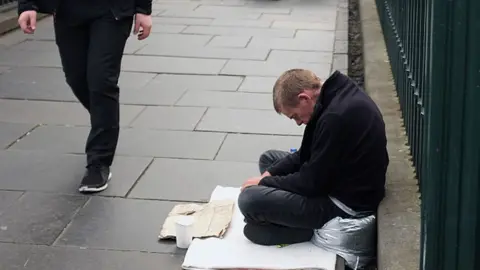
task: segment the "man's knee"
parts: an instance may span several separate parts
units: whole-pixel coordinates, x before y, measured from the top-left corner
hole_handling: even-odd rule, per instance
[[[278,150],[268,150],[264,152],[260,155],[259,162],[261,164],[267,164],[272,163],[275,159],[275,152]]]
[[[245,188],[240,194],[238,200],[238,206],[243,215],[246,216],[257,211],[258,211],[259,204],[259,200],[261,196],[262,188],[261,186],[252,186]]]
[[[119,93],[118,82],[118,74],[112,74],[107,71],[97,67],[90,70],[88,70],[87,79],[88,85],[91,93],[94,94],[98,93],[105,94],[115,95]]]
[[[267,150],[261,154],[258,162],[259,164],[259,169],[261,174],[262,174],[271,166],[281,158],[279,152],[282,152],[278,150]]]
[[[81,71],[74,70],[72,71],[65,72],[65,79],[67,84],[71,87],[73,91],[88,91],[87,78],[86,73]]]

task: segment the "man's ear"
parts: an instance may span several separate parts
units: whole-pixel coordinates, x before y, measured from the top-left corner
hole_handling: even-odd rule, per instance
[[[301,93],[297,96],[299,100],[300,101],[307,101],[311,99],[311,98],[307,93],[303,92]]]

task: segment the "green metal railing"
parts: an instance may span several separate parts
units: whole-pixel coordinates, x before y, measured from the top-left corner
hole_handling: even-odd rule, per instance
[[[9,10],[13,9],[17,7],[17,1],[15,0],[0,0],[0,12],[8,11]]]
[[[413,160],[419,180],[422,202],[421,269],[434,270],[467,270],[480,269],[480,109],[480,0],[376,0],[396,87],[401,105],[406,130]]]
[[[423,163],[425,152],[425,129],[427,125],[426,115],[428,103],[428,96],[425,90],[429,88],[429,72],[428,68],[430,56],[429,48],[431,43],[430,37],[427,33],[428,29],[428,21],[430,21],[430,11],[427,7],[430,1],[413,0],[401,1],[387,1],[382,0],[378,1],[380,17],[382,22],[394,77],[403,114],[405,126],[408,136],[408,141],[411,147],[413,162],[420,180],[423,179],[424,169]]]

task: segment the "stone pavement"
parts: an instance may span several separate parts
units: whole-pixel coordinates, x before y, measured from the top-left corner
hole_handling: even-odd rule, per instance
[[[272,111],[271,90],[276,77],[288,68],[306,68],[315,70],[324,80],[334,68],[347,72],[347,5],[345,0],[224,0],[163,0],[154,2],[154,32],[148,40],[140,42],[131,37],[126,48],[121,79],[121,134],[110,188],[102,194],[91,196],[78,195],[76,189],[85,168],[83,150],[89,123],[88,116],[65,84],[53,35],[51,17],[41,21],[35,36],[27,36],[17,31],[0,38],[0,151],[0,269],[75,269],[80,270],[103,269],[180,269],[183,252],[176,250],[174,243],[157,242],[157,236],[168,211],[178,201],[206,201],[216,185],[240,185],[248,177],[258,175],[257,160],[260,153],[271,148],[286,149],[299,146],[303,129]]]

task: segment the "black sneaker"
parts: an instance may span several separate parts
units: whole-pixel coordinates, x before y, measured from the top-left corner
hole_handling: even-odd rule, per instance
[[[82,180],[81,184],[79,188],[79,192],[86,193],[93,193],[100,192],[104,190],[108,187],[108,181],[111,179],[112,175],[110,171],[109,167],[103,166],[92,166],[87,168],[87,170]]]

